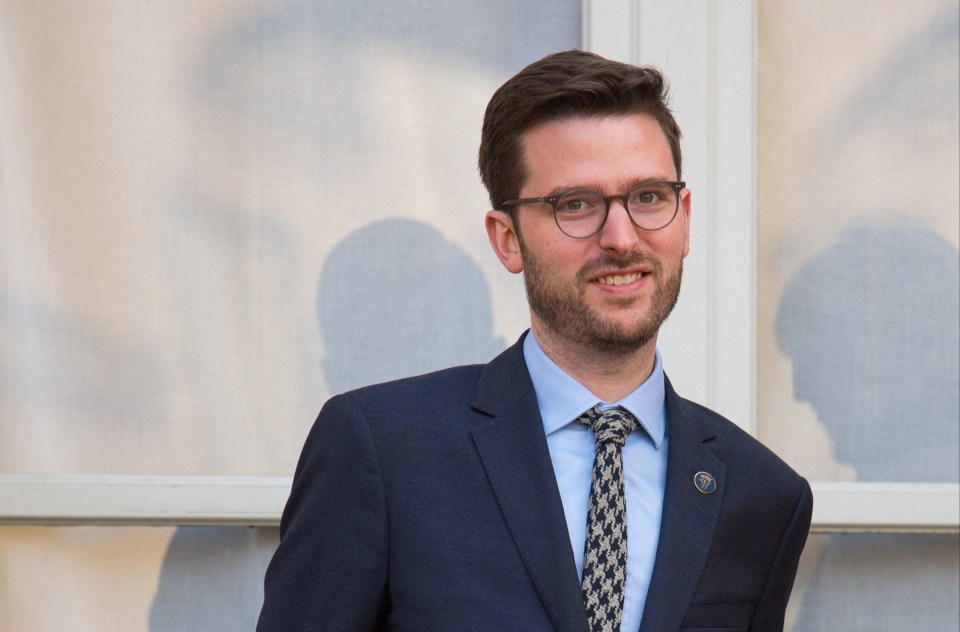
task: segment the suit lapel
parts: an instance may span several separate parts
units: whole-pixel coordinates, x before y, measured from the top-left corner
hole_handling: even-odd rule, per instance
[[[725,466],[705,444],[712,436],[703,432],[699,424],[685,409],[688,405],[677,396],[668,381],[666,399],[669,447],[666,484],[660,536],[652,579],[640,628],[641,632],[678,629],[692,599],[710,550],[724,495]],[[694,475],[699,472],[708,472],[716,481],[716,491],[708,494],[699,491],[694,482]]]
[[[551,463],[535,393],[523,359],[521,343],[517,343],[484,368],[472,406],[491,417],[488,422],[473,429],[472,436],[507,525],[534,585],[556,629],[562,631],[587,631],[587,623],[574,560],[558,488]]]

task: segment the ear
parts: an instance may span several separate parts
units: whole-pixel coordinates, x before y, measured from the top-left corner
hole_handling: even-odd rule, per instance
[[[681,197],[680,201],[681,207],[682,219],[684,223],[684,237],[683,256],[686,257],[689,252],[690,230],[691,198],[691,192],[689,189],[685,189],[680,193]]]
[[[492,210],[486,214],[485,224],[491,246],[505,268],[510,272],[514,274],[520,273],[523,269],[523,262],[517,233],[512,220],[508,214],[502,211]]]

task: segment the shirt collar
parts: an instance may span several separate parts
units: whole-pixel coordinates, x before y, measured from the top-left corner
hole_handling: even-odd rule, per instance
[[[531,330],[524,340],[523,347],[525,361],[536,393],[545,431],[547,436],[574,421],[587,410],[599,404],[604,407],[617,405],[627,409],[636,417],[657,448],[661,446],[665,433],[665,390],[663,369],[659,350],[655,350],[655,364],[651,375],[640,386],[618,402],[602,402],[585,387],[564,371],[543,351]]]

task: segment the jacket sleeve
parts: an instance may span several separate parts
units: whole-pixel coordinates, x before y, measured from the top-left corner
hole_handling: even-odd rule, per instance
[[[307,439],[293,481],[292,489],[281,520],[279,545],[266,571],[264,602],[257,628],[258,632],[294,632],[300,630],[374,630],[384,608],[387,571],[387,519],[385,490],[376,448],[366,417],[358,404],[348,396],[336,396],[323,407]]]
[[[780,545],[768,575],[764,590],[756,607],[750,629],[753,632],[771,632],[783,630],[785,613],[797,571],[800,557],[806,541],[810,526],[813,502],[812,492],[807,482],[802,479],[802,487],[792,516],[781,538]]]

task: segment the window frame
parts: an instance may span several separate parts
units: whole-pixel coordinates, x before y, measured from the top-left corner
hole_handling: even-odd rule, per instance
[[[186,476],[0,475],[0,524],[43,525],[226,526],[277,526],[290,488],[290,477]],[[815,500],[812,531],[826,533],[843,532],[956,533],[960,515],[960,489],[951,484],[884,483],[813,483]]]
[[[756,326],[756,262],[757,9],[755,0],[680,0],[668,3],[652,0],[583,0],[583,47],[613,58],[660,66],[670,79],[677,117],[684,122],[686,165],[684,176],[696,199],[691,239],[694,246],[687,261],[683,299],[660,338],[673,377],[691,398],[701,401],[741,424],[751,434],[757,433]],[[240,525],[277,526],[290,486],[290,477],[114,476],[60,475],[0,475],[0,524]],[[813,531],[826,533],[855,531],[960,533],[960,484],[814,482]]]

